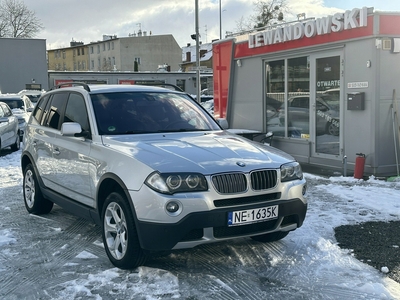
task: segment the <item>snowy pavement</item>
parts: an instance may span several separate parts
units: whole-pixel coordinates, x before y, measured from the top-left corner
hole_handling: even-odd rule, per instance
[[[338,248],[334,235],[334,227],[362,222],[400,220],[400,182],[388,183],[371,178],[367,181],[338,177],[325,178],[307,174],[309,211],[302,228],[290,233],[284,240],[269,244],[262,244],[247,238],[196,247],[192,249],[175,251],[168,255],[153,257],[143,266],[131,271],[120,270],[113,267],[106,255],[101,242],[101,229],[89,221],[75,217],[57,206],[47,215],[39,216],[29,215],[24,207],[22,191],[22,174],[19,166],[20,152],[12,153],[6,149],[1,152],[0,163],[0,299],[208,299],[400,299],[400,284],[388,278],[386,274],[354,258],[352,251]],[[400,255],[400,244],[392,246],[398,249]]]

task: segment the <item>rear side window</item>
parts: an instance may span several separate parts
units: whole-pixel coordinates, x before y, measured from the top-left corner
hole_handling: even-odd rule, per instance
[[[49,98],[48,94],[47,96],[43,97],[37,104],[34,111],[33,112],[33,117],[40,123],[41,123],[41,119],[45,110],[45,107]]]
[[[294,99],[292,105],[290,106],[294,107],[305,108],[309,108],[309,98],[307,97],[303,97],[299,98],[296,98]]]
[[[45,119],[45,125],[51,128],[58,129],[58,131],[61,127],[61,117],[67,101],[68,95],[68,93],[64,93],[63,92],[59,93],[55,93],[48,103],[51,104],[46,106],[45,116],[42,117]]]
[[[4,117],[3,105],[0,105],[0,117]]]

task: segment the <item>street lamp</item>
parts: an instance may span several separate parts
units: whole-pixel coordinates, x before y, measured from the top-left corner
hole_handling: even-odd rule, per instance
[[[197,102],[201,103],[200,97],[201,91],[200,72],[200,59],[199,54],[200,50],[199,43],[199,13],[198,0],[195,0],[195,24],[196,44],[196,76],[197,90],[196,94],[197,98]]]
[[[220,25],[219,23],[220,27],[220,40],[222,40],[222,17],[221,2],[223,0],[219,0],[219,21]]]

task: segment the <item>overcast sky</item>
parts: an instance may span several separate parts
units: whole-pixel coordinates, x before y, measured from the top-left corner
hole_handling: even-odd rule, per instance
[[[45,27],[35,38],[46,39],[47,49],[67,48],[72,40],[88,43],[101,40],[103,35],[117,35],[117,37],[126,37],[130,34],[137,33],[139,29],[153,35],[172,34],[181,47],[194,42],[189,36],[195,32],[195,0],[98,0],[94,1],[82,0],[25,0],[23,1],[30,10],[34,11]],[[221,1],[222,31],[224,37],[226,31],[236,32],[238,23],[242,17],[246,20],[255,13],[252,0],[199,0],[199,30],[202,42],[206,43],[219,38],[220,33],[219,8],[219,1]],[[299,13],[305,13],[307,17],[321,17],[345,10],[366,6],[385,11],[400,11],[400,1],[396,0],[288,0],[290,14],[286,15],[286,21],[295,20],[295,15]]]

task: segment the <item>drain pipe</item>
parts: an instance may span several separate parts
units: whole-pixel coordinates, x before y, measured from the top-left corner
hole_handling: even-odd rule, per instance
[[[344,166],[343,167],[343,176],[346,177],[347,177],[347,157],[348,156],[344,155],[342,162]]]

